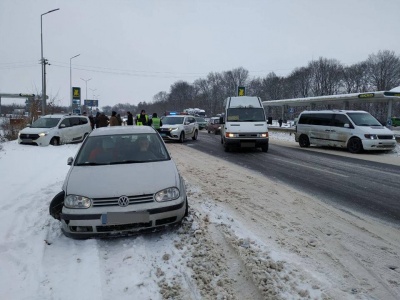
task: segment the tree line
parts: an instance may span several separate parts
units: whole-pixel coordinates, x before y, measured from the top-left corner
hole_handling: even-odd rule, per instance
[[[394,51],[382,50],[375,54],[372,54],[364,61],[347,66],[335,59],[320,58],[309,62],[307,66],[294,69],[288,76],[279,76],[272,72],[263,77],[250,78],[249,71],[241,67],[232,70],[219,73],[215,72],[209,73],[206,78],[200,78],[191,83],[184,81],[178,81],[172,84],[169,92],[160,92],[155,95],[152,102],[141,102],[137,105],[137,109],[145,109],[149,112],[157,112],[162,115],[165,111],[181,111],[186,108],[194,107],[205,109],[208,116],[213,116],[223,111],[223,100],[228,97],[236,95],[238,86],[246,86],[246,96],[259,96],[264,101],[329,95],[389,90],[400,85],[400,58]],[[356,107],[353,109],[370,109],[370,107]],[[395,105],[398,114],[399,104]]]

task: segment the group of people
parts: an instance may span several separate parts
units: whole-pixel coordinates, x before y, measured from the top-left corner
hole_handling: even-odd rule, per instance
[[[110,126],[123,126],[124,122],[121,117],[120,114],[113,110],[110,118],[103,113],[97,112],[95,118],[91,115],[88,117],[90,121],[92,129]],[[141,113],[136,116],[135,120],[131,112],[127,111],[127,118],[126,125],[133,125],[135,121],[135,125],[140,126],[151,126],[157,130],[162,126],[162,121],[158,117],[157,113],[153,113],[152,118],[151,118],[146,114],[145,110],[141,110]],[[87,116],[87,112],[84,112],[83,115]]]
[[[141,113],[137,115],[135,122],[137,122],[135,124],[139,126],[151,126],[155,129],[157,130],[158,129],[162,126],[162,122],[160,118],[159,119],[157,113],[153,113],[152,118],[149,118],[145,111],[146,110],[141,110]]]

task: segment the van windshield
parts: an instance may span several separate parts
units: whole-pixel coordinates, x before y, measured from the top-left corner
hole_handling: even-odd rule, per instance
[[[263,108],[229,108],[227,111],[227,116],[226,120],[232,122],[252,122],[265,121],[265,117],[264,110]]]
[[[34,122],[33,123],[31,126],[31,128],[51,128],[56,127],[60,120],[60,118],[40,118]]]
[[[361,113],[355,112],[357,113],[347,113],[347,114],[354,123],[355,125],[360,126],[382,126],[382,124],[376,119],[371,115],[368,113]]]

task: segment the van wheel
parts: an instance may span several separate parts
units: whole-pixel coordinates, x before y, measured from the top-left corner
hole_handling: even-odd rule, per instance
[[[49,214],[55,219],[60,220],[60,216],[64,202],[65,193],[63,190],[62,192],[58,193],[52,200],[49,207]]]
[[[269,145],[267,143],[265,146],[264,144],[261,148],[262,152],[268,152]]]
[[[60,144],[59,138],[55,137],[53,137],[50,142],[51,145],[55,146],[59,146]]]
[[[299,138],[299,143],[300,147],[308,147],[310,146],[310,142],[308,136],[306,135],[301,135]]]
[[[351,138],[348,143],[347,147],[349,152],[352,153],[361,153],[363,150],[363,148],[361,140],[358,138]]]
[[[192,135],[192,140],[197,140],[198,135],[198,131],[196,129],[193,136]]]
[[[185,136],[184,132],[181,132],[179,140],[180,143],[184,143],[185,137]]]

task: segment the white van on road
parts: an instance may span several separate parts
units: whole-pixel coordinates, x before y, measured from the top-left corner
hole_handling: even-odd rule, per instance
[[[395,137],[392,131],[382,125],[379,121],[366,111],[344,110],[328,110],[324,111],[305,111],[300,114],[296,127],[295,140],[299,143],[300,147],[307,147],[311,144],[319,146],[325,146],[346,148],[352,153],[359,153],[365,150],[393,150],[396,146],[396,142]]]
[[[236,97],[229,97],[224,100],[224,117],[221,117],[221,127],[220,131],[221,135],[221,142],[224,146],[224,150],[228,152],[232,147],[251,148],[255,148],[260,147],[263,152],[267,152],[269,144],[268,132],[268,128],[265,116],[264,108],[259,97],[240,96]]]

